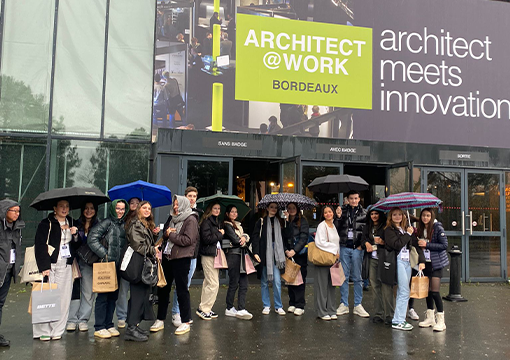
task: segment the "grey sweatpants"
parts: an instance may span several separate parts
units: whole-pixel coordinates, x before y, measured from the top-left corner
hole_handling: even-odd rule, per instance
[[[336,310],[335,287],[332,285],[329,266],[315,266],[314,290],[315,304],[315,309],[318,317],[323,317],[327,315],[336,315]]]

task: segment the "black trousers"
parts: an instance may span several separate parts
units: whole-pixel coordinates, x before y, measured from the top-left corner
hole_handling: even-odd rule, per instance
[[[10,287],[11,281],[14,276],[13,272],[13,268],[11,266],[11,268],[7,270],[4,281],[3,285],[0,288],[0,323],[1,325],[2,315],[2,309],[5,303]]]
[[[131,283],[130,286],[130,297],[128,305],[127,322],[128,326],[135,326],[143,320],[149,320],[147,321],[155,320],[154,312],[152,307],[152,303],[149,298],[153,288],[149,285],[147,285],[140,281],[140,282],[135,284]]]
[[[297,264],[301,266],[301,269],[300,269],[303,280],[303,284],[298,286],[288,286],[289,302],[289,306],[294,306],[297,308],[304,309],[306,304],[305,297],[306,280],[307,272],[307,254],[302,255],[295,255],[294,259]]]
[[[169,295],[171,291],[172,283],[175,279],[177,297],[179,304],[179,309],[182,323],[188,323],[191,319],[191,311],[190,296],[188,286],[188,276],[191,262],[191,258],[185,258],[169,260],[164,256],[162,261],[162,265],[167,283],[166,287],[158,288],[158,307],[157,320],[166,320],[169,302]]]
[[[235,293],[239,287],[238,296],[238,305],[237,310],[244,310],[246,302],[246,296],[248,289],[248,277],[246,273],[242,274],[240,273],[241,261],[241,254],[233,254],[229,253],[225,256],[227,257],[228,270],[229,282],[229,286],[227,292],[226,301],[227,309],[234,307]]]

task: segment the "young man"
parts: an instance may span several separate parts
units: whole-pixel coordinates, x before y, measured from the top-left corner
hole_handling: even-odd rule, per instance
[[[12,200],[2,200],[0,203],[0,325],[2,316],[2,308],[5,303],[10,286],[12,280],[16,281],[16,274],[19,273],[22,260],[21,255],[21,231],[25,226],[24,221],[20,219],[20,204]],[[6,339],[0,334],[0,347],[5,347],[10,346],[10,341]]]
[[[194,187],[190,186],[185,189],[185,196],[190,202],[191,207],[198,215],[198,219],[200,222],[200,219],[203,214],[202,210],[196,208],[196,202],[198,195],[198,190]],[[172,322],[174,326],[178,327],[181,323],[179,305],[177,297],[177,293],[175,290],[173,299],[172,316]],[[198,241],[194,257],[191,261],[190,270],[188,276],[188,289],[192,278],[196,269],[197,264],[198,246],[199,242]]]
[[[340,238],[340,258],[346,280],[340,288],[341,294],[341,303],[337,310],[337,315],[349,314],[349,305],[348,301],[349,293],[349,277],[354,281],[354,308],[353,313],[361,317],[370,317],[362,305],[363,288],[361,275],[364,251],[361,247],[361,241],[362,231],[366,221],[366,210],[359,204],[360,200],[360,192],[352,191],[347,194],[348,204],[342,206],[340,217],[335,222]]]

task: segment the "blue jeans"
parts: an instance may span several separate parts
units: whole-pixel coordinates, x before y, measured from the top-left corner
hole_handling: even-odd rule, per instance
[[[126,280],[122,278],[120,278],[119,287],[118,292],[119,290],[118,298],[116,303],[116,307],[117,315],[118,320],[126,320],[127,318],[128,306],[128,292],[130,288],[130,283]]]
[[[401,323],[405,321],[408,304],[410,293],[411,267],[409,261],[402,261],[399,254],[397,257],[397,278],[398,286],[396,296],[396,302],[394,315],[392,323],[396,324]]]
[[[364,252],[363,250],[352,249],[345,247],[341,247],[340,252],[340,259],[346,280],[340,288],[341,298],[341,303],[348,307],[349,305],[348,299],[349,297],[349,277],[354,281],[354,305],[357,306],[361,304],[363,295],[363,283],[361,274]]]
[[[281,297],[281,282],[280,269],[277,268],[276,264],[273,264],[273,291],[274,303],[275,309],[283,308]],[[267,266],[262,267],[261,286],[261,293],[263,305],[265,307],[270,307],[271,305],[269,290],[267,274]]]
[[[80,280],[81,287],[80,288],[80,299],[71,301],[68,323],[73,323],[77,324],[82,323],[86,323],[89,321],[92,311],[95,294],[92,290],[93,267],[84,263],[82,260],[78,259],[79,268],[82,276]]]
[[[191,259],[190,268],[188,275],[188,285],[187,283],[188,289],[189,289],[191,282],[193,276],[196,269],[197,263],[197,259],[195,258],[196,259]],[[175,289],[173,299],[172,314],[172,315],[176,314],[180,314],[179,304],[177,296],[177,292]]]

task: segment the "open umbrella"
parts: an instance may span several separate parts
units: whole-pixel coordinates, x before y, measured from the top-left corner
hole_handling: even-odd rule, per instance
[[[68,201],[71,209],[77,209],[87,202],[91,202],[95,204],[102,204],[111,200],[98,189],[93,187],[92,188],[80,187],[71,187],[69,188],[61,188],[55,189],[39,194],[36,199],[29,205],[37,210],[52,210],[58,201],[63,199]]]
[[[323,177],[319,177],[313,180],[307,187],[313,192],[329,194],[348,193],[350,191],[360,191],[368,189],[369,185],[365,180],[358,176],[343,174],[345,175],[328,175]]]
[[[280,193],[278,194],[268,194],[263,197],[257,206],[260,209],[266,209],[270,203],[277,203],[280,210],[284,210],[289,203],[294,203],[302,210],[310,210],[317,206],[316,202],[308,197],[300,194],[290,193]]]
[[[229,205],[233,205],[237,208],[238,214],[237,220],[241,221],[251,210],[242,199],[237,196],[233,195],[216,194],[211,196],[198,199],[196,203],[198,208],[204,210],[213,202],[218,202],[221,207],[220,220],[222,219],[226,209]]]
[[[153,209],[154,208],[173,204],[172,203],[172,195],[170,190],[166,186],[154,184],[139,180],[131,183],[115,186],[108,191],[108,194],[112,200],[119,199],[123,199],[128,200],[135,197],[150,202]]]
[[[420,209],[427,208],[439,208],[440,213],[442,210],[442,201],[435,196],[429,193],[402,192],[402,193],[394,194],[380,200],[376,204],[370,205],[367,209],[368,212],[372,210],[378,210],[386,212],[395,207],[398,207],[404,210]]]

